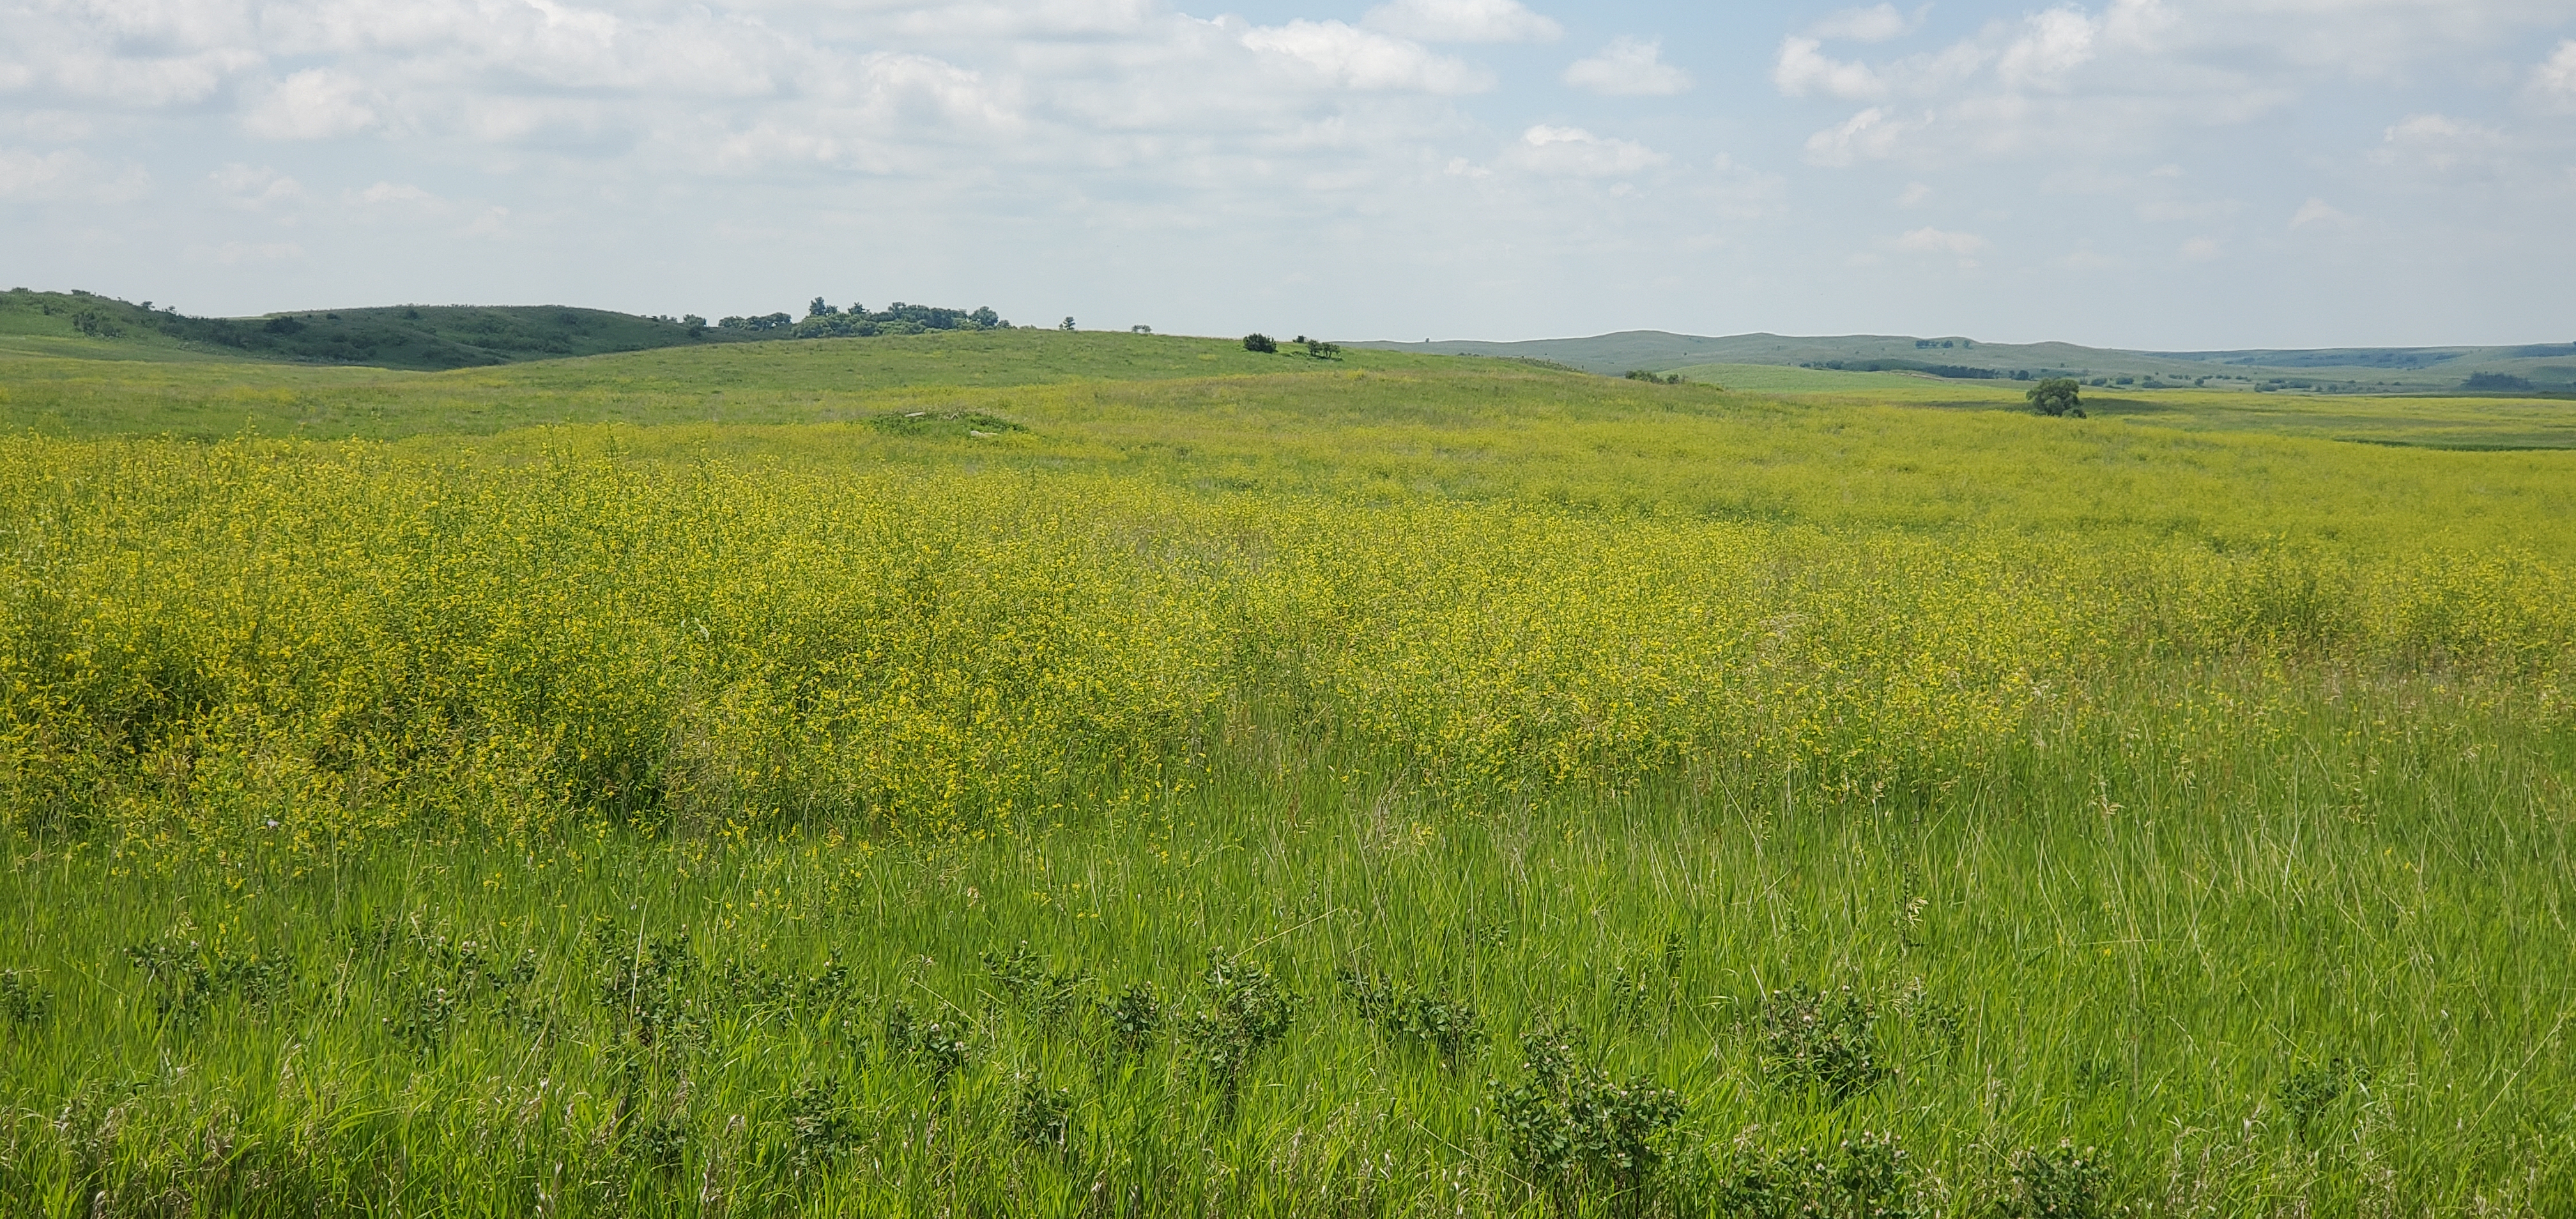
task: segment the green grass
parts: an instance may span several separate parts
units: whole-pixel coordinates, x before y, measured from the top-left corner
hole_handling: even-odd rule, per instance
[[[2576,946],[2567,909],[2576,745],[2576,455],[2342,443],[2336,429],[2508,432],[2545,426],[2535,403],[2174,394],[2170,412],[2055,420],[1876,391],[1883,373],[1716,390],[1370,351],[1322,362],[1170,337],[1011,332],[650,352],[448,373],[24,358],[1,365],[0,779],[0,1211],[89,1214],[2531,1215],[2576,1213]]]

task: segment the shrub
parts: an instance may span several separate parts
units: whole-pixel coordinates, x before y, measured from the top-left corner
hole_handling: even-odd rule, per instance
[[[1203,977],[1203,1007],[1183,1020],[1180,1032],[1208,1079],[1216,1085],[1221,1095],[1221,1113],[1229,1117],[1234,1112],[1244,1078],[1260,1053],[1285,1037],[1293,1018],[1294,1000],[1271,973],[1256,962],[1239,960],[1216,950]]]
[[[1276,340],[1264,334],[1256,332],[1243,337],[1243,346],[1247,351],[1266,354],[1276,354],[1278,347]]]
[[[1543,1028],[1524,1034],[1520,1042],[1525,1080],[1495,1095],[1495,1112],[1506,1144],[1528,1180],[1552,1187],[1561,1194],[1578,1194],[1602,1187],[1621,1194],[1648,1183],[1666,1163],[1665,1139],[1684,1113],[1678,1093],[1642,1075],[1621,1084],[1597,1067],[1581,1063],[1575,1039],[1560,1030]]]
[[[1164,1025],[1165,1015],[1158,993],[1150,981],[1139,981],[1123,989],[1115,999],[1103,1006],[1113,1046],[1124,1053],[1137,1054],[1149,1046]]]
[[[2071,1141],[2062,1141],[2054,1149],[2025,1149],[2015,1157],[2011,1174],[2011,1185],[2004,1209],[2009,1219],[2106,1219],[2113,1211],[2107,1199],[2108,1172],[2093,1148],[2076,1149]]]
[[[1081,1004],[1081,995],[1093,980],[1090,974],[1074,971],[1051,971],[1024,941],[1007,953],[998,955],[988,952],[981,954],[982,963],[1003,1002],[1022,1013],[1042,1029],[1050,1028]]]
[[[1913,1214],[1914,1174],[1907,1155],[1891,1135],[1862,1131],[1825,1153],[1801,1147],[1786,1151],[1739,1147],[1706,1194],[1714,1198],[1716,1214],[1744,1219],[1905,1219]]]
[[[2051,378],[2041,381],[2026,392],[2026,398],[2037,413],[2053,417],[2070,416],[2078,418],[2085,417],[2080,401],[2080,384],[2074,378]]]
[[[50,993],[36,983],[26,971],[14,970],[0,970],[0,1026],[31,1026],[42,1022],[51,1011]]]
[[[1879,1060],[1875,1008],[1847,986],[1827,994],[1802,986],[1793,986],[1766,996],[1756,1016],[1766,1070],[1775,1084],[1787,1089],[1818,1088],[1836,1105],[1866,1093],[1893,1072]]]
[[[1444,989],[1423,991],[1401,985],[1384,976],[1343,969],[1338,976],[1361,1018],[1401,1044],[1429,1048],[1451,1067],[1484,1043],[1486,1037],[1475,1004]]]
[[[1047,1089],[1035,1076],[1021,1076],[1007,1125],[1014,1141],[1031,1146],[1060,1151],[1068,1145],[1072,1107],[1072,1093],[1066,1089]]]

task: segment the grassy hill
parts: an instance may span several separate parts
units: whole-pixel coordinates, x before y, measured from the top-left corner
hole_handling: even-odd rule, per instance
[[[666,348],[444,371],[0,353],[0,1214],[714,1215],[1411,1216],[2533,1216],[2576,1214],[2576,526],[2576,451],[2460,452],[2328,440],[2355,426],[2410,436],[2545,431],[2554,402],[2141,389],[2094,395],[2092,418],[2035,417],[2006,382],[1728,364],[1721,389],[1407,352],[1259,356],[1220,340],[1003,330]]]
[[[607,311],[554,306],[397,306],[306,311],[243,319],[192,317],[84,292],[56,293],[17,289],[0,295],[0,350],[106,359],[247,359],[427,370],[496,365],[520,361],[734,341],[745,335]]]
[[[1609,375],[1633,369],[1667,372],[1714,364],[1808,366],[1857,371],[1921,371],[1963,380],[1989,375],[2072,376],[2121,386],[2292,389],[2326,392],[2576,392],[2576,344],[2497,347],[2382,348],[2157,352],[2089,348],[2065,343],[1995,344],[1959,337],[1875,336],[1798,337],[1763,334],[1711,337],[1634,330],[1586,338],[1509,342],[1354,343],[1349,346],[1395,351],[1546,359]]]

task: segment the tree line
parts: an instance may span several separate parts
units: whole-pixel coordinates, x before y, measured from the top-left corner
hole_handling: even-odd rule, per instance
[[[809,303],[805,317],[798,320],[783,312],[754,316],[728,316],[718,321],[715,328],[727,331],[768,332],[780,338],[863,337],[916,334],[934,331],[1010,329],[1012,325],[987,306],[968,310],[895,302],[882,310],[871,310],[857,302],[843,309],[818,296]],[[686,321],[704,324],[693,316]]]

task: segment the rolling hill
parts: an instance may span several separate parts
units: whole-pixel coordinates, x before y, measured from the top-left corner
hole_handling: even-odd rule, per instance
[[[1593,337],[1512,342],[1438,341],[1420,343],[1370,342],[1347,344],[1382,350],[1545,360],[1608,375],[1635,369],[1692,376],[1695,368],[1718,364],[1792,366],[1863,372],[1907,371],[1963,380],[2071,376],[2111,386],[2189,386],[2383,393],[2460,392],[2576,392],[2576,343],[2477,347],[2290,349],[2163,352],[2091,348],[2068,343],[1998,344],[1965,338],[1868,335],[1805,337],[1762,333],[1717,337],[1628,330]]]

